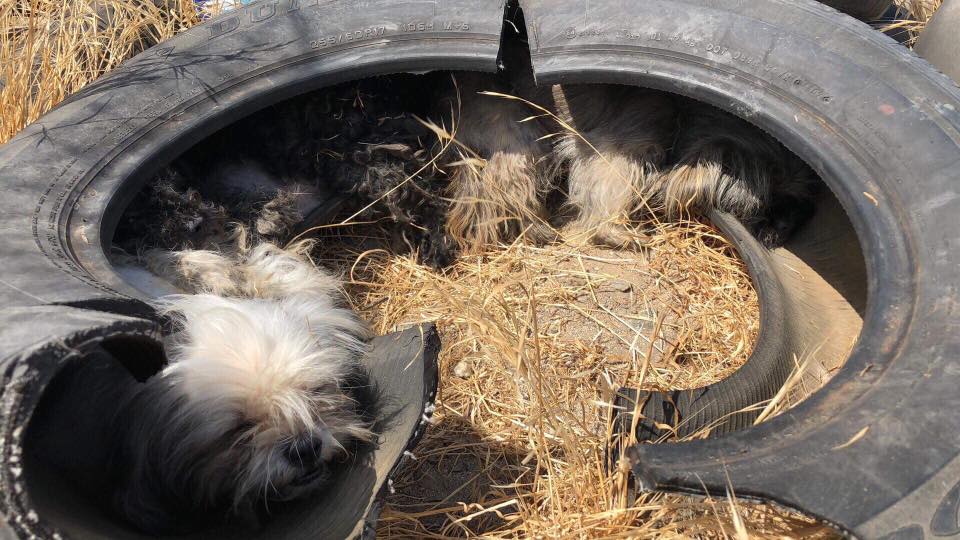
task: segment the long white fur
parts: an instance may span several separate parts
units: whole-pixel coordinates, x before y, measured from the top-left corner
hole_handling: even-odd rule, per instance
[[[369,439],[369,425],[351,411],[350,398],[338,390],[338,386],[356,365],[356,357],[364,352],[365,344],[357,337],[365,334],[365,328],[349,310],[336,307],[329,292],[312,291],[279,299],[249,298],[227,298],[206,294],[176,296],[165,299],[163,309],[181,322],[183,330],[173,338],[168,352],[169,364],[154,382],[179,396],[181,413],[189,416],[199,411],[207,419],[193,436],[214,437],[232,427],[237,416],[253,424],[239,439],[257,450],[249,454],[249,464],[244,467],[235,492],[235,500],[240,501],[254,492],[275,487],[295,471],[275,454],[280,442],[302,433],[312,433],[335,445],[323,445],[323,459],[331,459],[353,439]]]
[[[198,250],[148,252],[146,258],[151,269],[167,280],[196,293],[165,296],[157,302],[161,312],[169,316],[180,329],[167,343],[168,366],[141,385],[131,380],[116,398],[123,404],[113,426],[122,439],[121,448],[113,457],[114,465],[124,470],[113,498],[116,510],[148,532],[164,531],[177,518],[170,504],[201,513],[226,505],[241,510],[259,501],[295,499],[318,488],[324,478],[302,482],[306,459],[290,459],[291,444],[306,437],[322,441],[320,459],[325,463],[339,456],[352,442],[372,440],[371,426],[343,384],[358,371],[358,358],[365,352],[368,329],[351,310],[339,306],[340,286],[338,279],[314,265],[306,255],[312,244],[303,241],[285,250],[267,242],[248,250],[241,241],[239,250],[223,253]]]

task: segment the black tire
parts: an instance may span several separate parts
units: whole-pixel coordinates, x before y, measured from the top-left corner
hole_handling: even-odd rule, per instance
[[[957,58],[960,54],[960,42],[956,38],[955,33],[960,23],[960,3],[955,1],[944,3],[933,15],[917,40],[914,51],[956,81],[960,81],[960,63]]]
[[[849,359],[827,385],[795,408],[755,427],[713,439],[662,445],[637,445],[628,451],[640,487],[723,494],[729,481],[738,495],[772,500],[813,514],[859,537],[917,538],[960,535],[957,510],[960,505],[960,368],[960,335],[956,330],[960,252],[957,245],[960,204],[956,191],[960,145],[960,93],[953,83],[911,52],[859,22],[809,0],[704,1],[658,0],[638,4],[613,0],[573,0],[562,5],[546,0],[523,1],[535,75],[539,83],[611,82],[646,86],[683,94],[733,112],[769,132],[813,166],[829,186],[844,211],[813,219],[807,238],[820,238],[819,242],[773,256],[795,255],[853,308],[864,285],[867,293],[861,332],[855,321],[833,336],[805,330],[800,355],[814,351],[822,341],[842,349],[855,340]],[[818,305],[804,306],[805,284],[794,280],[788,289],[798,300],[795,314],[815,323],[831,314]],[[860,283],[841,279],[859,258],[858,242],[867,278]],[[825,219],[848,219],[858,241],[843,241],[844,232],[830,227]]]
[[[84,505],[62,506],[59,487],[44,480],[41,466],[23,468],[23,440],[31,415],[46,386],[67,361],[82,361],[90,352],[117,344],[120,357],[143,356],[141,365],[128,367],[152,372],[163,359],[158,339],[158,325],[140,292],[121,280],[106,259],[116,223],[132,196],[161,165],[216,130],[269,104],[317,88],[372,75],[440,69],[495,71],[504,9],[503,1],[395,1],[378,4],[305,0],[263,0],[213,19],[139,55],[64,102],[0,148],[0,174],[4,195],[0,201],[0,363],[4,375],[0,416],[0,514],[0,537],[140,537]],[[411,349],[407,338],[382,338],[371,363],[400,352],[425,366],[396,374],[388,366],[408,365],[397,361],[382,363],[376,382],[399,391],[393,398],[403,406],[374,471],[364,477],[374,496],[381,494],[391,468],[402,457],[406,442],[418,438],[423,408],[435,396],[435,334],[417,332],[417,348]],[[300,511],[262,532],[265,537],[313,538],[372,534],[371,528],[331,532]],[[344,524],[340,516],[376,519],[374,499],[337,511],[333,524]]]
[[[892,3],[892,0],[821,0],[821,3],[828,5],[838,10],[865,21],[872,21],[876,20],[882,16]]]

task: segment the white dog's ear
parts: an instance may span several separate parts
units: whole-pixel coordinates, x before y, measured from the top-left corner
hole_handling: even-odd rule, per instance
[[[191,524],[188,512],[177,516],[168,501],[162,500],[154,486],[142,485],[144,479],[139,478],[127,477],[114,493],[113,507],[127,522],[134,523],[145,532],[152,535],[164,535],[181,533],[190,530]]]
[[[122,518],[145,532],[155,535],[183,534],[203,527],[207,518],[197,506],[197,501],[179,464],[185,461],[185,455],[174,458],[175,447],[170,442],[182,439],[187,423],[170,422],[171,418],[182,419],[175,407],[175,396],[166,392],[158,385],[160,374],[151,378],[131,400],[123,404],[114,421],[114,435],[119,442],[110,455],[108,467],[113,476],[114,488],[111,503],[113,510]]]

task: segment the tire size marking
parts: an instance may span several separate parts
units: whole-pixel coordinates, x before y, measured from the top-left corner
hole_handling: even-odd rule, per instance
[[[605,35],[606,31],[602,29],[593,27],[582,29],[575,27],[568,27],[563,34],[566,39],[573,39],[587,37],[597,37]]]
[[[334,35],[326,36],[310,40],[311,49],[322,49],[348,43],[352,43],[379,38],[389,34],[385,25],[365,27],[359,30],[344,32]],[[470,30],[470,23],[463,21],[456,21],[450,20],[441,22],[429,21],[414,21],[397,24],[398,33],[408,33],[429,32],[437,30],[452,32],[465,32]]]
[[[317,9],[324,5],[332,3],[331,1],[309,0],[275,0],[246,7],[231,15],[226,15],[203,25],[209,33],[208,39],[214,39],[232,32],[244,25],[244,19],[249,24],[257,24],[273,18],[278,12],[288,14],[309,7]],[[355,42],[382,36],[386,30],[386,26],[373,26],[356,31],[318,38],[310,41],[312,49],[320,49],[343,43]],[[396,25],[400,33],[423,32],[438,30],[453,32],[467,32],[472,28],[469,22],[461,20],[431,21],[427,22],[415,20]],[[377,32],[373,36],[368,32]]]
[[[432,21],[427,22],[419,21],[410,21],[412,22],[401,23],[399,26],[399,30],[403,32],[427,32],[435,30],[435,23]]]
[[[345,43],[357,42],[381,37],[385,34],[386,26],[374,26],[350,32],[345,32],[335,35],[315,39],[310,41],[311,48],[316,49],[321,49]]]

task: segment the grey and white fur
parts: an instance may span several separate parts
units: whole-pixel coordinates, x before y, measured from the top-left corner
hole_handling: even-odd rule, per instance
[[[442,164],[447,173],[449,182],[446,194],[450,201],[446,223],[447,231],[463,250],[509,242],[521,234],[533,241],[542,241],[550,237],[545,199],[550,183],[550,169],[547,158],[550,148],[541,138],[546,134],[539,122],[519,122],[533,113],[522,102],[479,93],[485,90],[511,94],[514,87],[509,80],[476,73],[463,72],[455,75],[457,85],[438,101],[438,113],[448,130],[452,130],[456,143],[447,153]]]
[[[619,85],[555,85],[552,89],[552,96],[557,115],[572,129],[566,129],[554,140],[553,157],[568,173],[568,202],[576,212],[576,217],[570,226],[576,231],[584,233],[595,242],[615,246],[630,244],[630,236],[622,224],[639,210],[650,210],[650,199],[656,195],[660,169],[665,162],[676,124],[674,102],[668,95],[654,91]]]
[[[714,208],[732,214],[748,227],[766,247],[775,247],[784,243],[799,225],[812,215],[814,208],[813,202],[820,184],[815,172],[801,160],[772,137],[738,117],[711,106],[686,100],[681,113],[678,137],[671,155],[671,166],[662,173],[658,191],[658,203],[669,217],[677,217],[686,212],[701,212]]]
[[[562,184],[559,177],[567,174],[567,203],[575,215],[566,228],[597,243],[620,247],[629,244],[634,237],[623,224],[639,214],[654,213],[672,219],[717,209],[736,215],[768,247],[779,246],[813,211],[813,200],[819,184],[814,171],[772,137],[744,121],[716,108],[659,91],[614,84],[557,85],[547,88],[518,87],[521,96],[552,109],[560,121],[551,127],[544,114],[538,121],[517,122],[537,112],[520,101],[470,94],[485,81],[474,75],[464,87],[457,138],[486,163],[479,174],[453,172],[449,197],[467,202],[453,204],[448,222],[454,235],[464,243],[485,245],[513,238],[524,224],[542,232],[532,239],[550,238],[548,233],[535,225],[546,221],[544,193]],[[552,145],[545,157],[541,139],[549,132]]]

